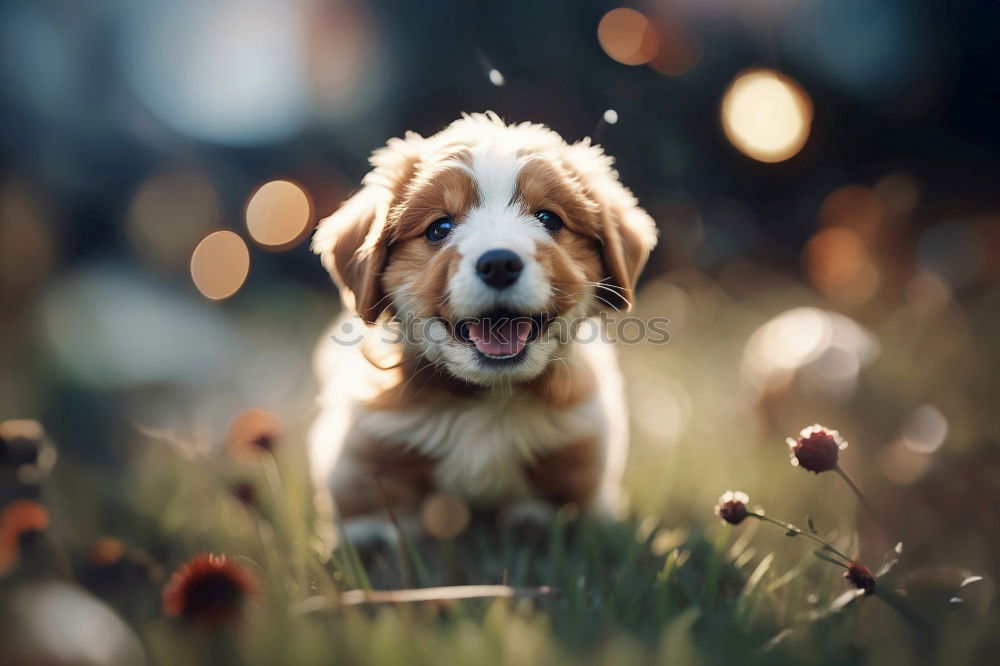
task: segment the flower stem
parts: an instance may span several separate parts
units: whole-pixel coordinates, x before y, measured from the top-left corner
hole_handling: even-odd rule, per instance
[[[908,608],[906,604],[904,603],[905,599],[898,590],[880,585],[876,588],[875,594],[898,613],[908,620],[919,626],[925,626],[925,621]]]
[[[793,532],[797,535],[803,536],[822,546],[823,549],[833,553],[841,558],[849,564],[854,561],[842,552],[824,540],[814,535],[807,533],[796,526],[790,523],[769,517],[764,514],[755,512],[749,512],[747,517],[753,517],[774,524],[783,528],[787,531]]]
[[[862,505],[874,521],[885,534],[888,535],[888,531],[878,514],[857,485],[856,485],[838,464],[834,469],[840,475],[855,494]]]
[[[823,552],[818,550],[814,550],[813,553],[818,558],[849,570],[849,565],[827,555]]]

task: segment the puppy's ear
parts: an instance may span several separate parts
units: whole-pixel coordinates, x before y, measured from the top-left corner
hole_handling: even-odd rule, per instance
[[[608,274],[603,282],[607,285],[602,296],[614,309],[630,310],[634,299],[634,289],[638,278],[657,242],[657,231],[653,219],[637,203],[631,193],[625,190],[630,201],[602,203],[603,226],[601,231],[603,263]]]
[[[373,324],[388,305],[380,283],[381,274],[387,261],[389,236],[388,221],[390,209],[401,196],[413,176],[421,156],[424,141],[418,134],[410,132],[402,139],[392,138],[386,146],[375,151],[370,160],[373,169],[363,178],[363,188],[349,198],[337,211],[320,222],[312,241],[312,250],[321,257],[322,262],[340,288],[345,306],[355,309],[366,323]]]
[[[654,221],[638,204],[636,198],[619,180],[617,171],[612,168],[613,158],[605,154],[599,146],[592,145],[588,138],[569,146],[570,161],[588,195],[598,205],[600,222],[596,232],[602,244],[602,259],[606,274],[602,282],[606,287],[598,294],[603,302],[615,309],[631,309],[636,281],[657,242],[657,229]]]

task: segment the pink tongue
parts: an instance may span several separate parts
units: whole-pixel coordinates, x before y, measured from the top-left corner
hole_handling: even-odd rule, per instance
[[[531,321],[524,319],[510,319],[500,321],[490,326],[491,322],[487,320],[478,320],[468,324],[468,333],[473,343],[480,352],[488,356],[501,357],[517,355],[525,347],[532,328]]]

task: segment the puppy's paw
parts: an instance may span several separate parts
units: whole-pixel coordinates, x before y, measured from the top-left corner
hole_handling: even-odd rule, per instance
[[[628,499],[623,492],[605,492],[601,493],[584,508],[583,515],[589,519],[599,523],[606,523],[617,522],[624,518],[627,514]]]
[[[512,531],[517,538],[529,541],[537,540],[548,534],[556,515],[556,508],[551,504],[542,500],[531,499],[516,502],[502,509],[499,514],[498,519],[499,524],[504,528]]]
[[[386,518],[379,516],[364,516],[351,519],[345,522],[341,531],[343,540],[351,545],[358,553],[363,563],[367,566],[376,563],[380,560],[393,564],[397,563],[400,552],[399,539],[395,526]]]

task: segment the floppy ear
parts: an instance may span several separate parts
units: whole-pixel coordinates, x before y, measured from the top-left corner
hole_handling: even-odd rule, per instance
[[[657,242],[657,229],[654,221],[638,204],[636,198],[619,180],[617,171],[612,168],[613,158],[605,154],[599,146],[591,145],[589,138],[569,146],[571,163],[588,194],[597,204],[600,220],[596,233],[602,244],[602,259],[606,275],[602,282],[607,285],[599,297],[612,308],[626,310],[631,308],[636,281]]]
[[[657,233],[654,221],[643,209],[638,207],[633,197],[631,205],[603,205],[603,223],[601,232],[603,253],[602,257],[608,276],[604,281],[610,284],[605,290],[604,299],[617,309],[627,310],[631,308],[634,297],[634,289],[638,278],[656,244]]]
[[[388,305],[380,284],[380,278],[388,257],[388,218],[391,207],[400,197],[413,176],[420,158],[423,139],[418,134],[409,132],[404,139],[392,138],[386,146],[374,152],[370,160],[373,169],[362,179],[363,187],[351,197],[334,213],[320,222],[312,241],[312,250],[321,257],[322,262],[338,285],[346,307],[355,309],[366,323],[373,324]]]

